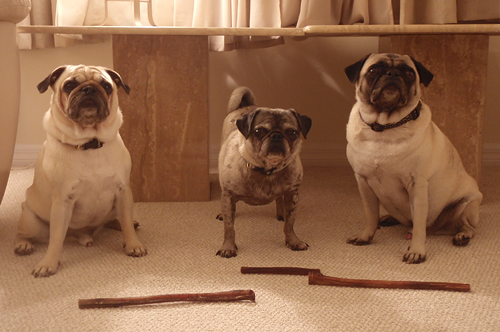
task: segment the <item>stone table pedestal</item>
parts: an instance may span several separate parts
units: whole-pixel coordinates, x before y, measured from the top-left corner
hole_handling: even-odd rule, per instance
[[[132,160],[131,185],[135,202],[190,201],[206,201],[210,199],[210,192],[208,156],[208,36],[134,35],[113,35],[113,56],[114,68],[131,88],[129,97],[120,89],[120,103],[124,117],[124,124],[120,131],[124,141],[130,152]]]

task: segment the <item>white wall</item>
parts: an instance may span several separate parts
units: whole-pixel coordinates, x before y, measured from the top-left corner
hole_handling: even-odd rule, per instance
[[[220,53],[211,52],[209,56],[209,113],[211,165],[215,167],[222,122],[225,116],[229,95],[236,86],[245,85],[253,90],[260,105],[272,107],[291,108],[312,118],[313,126],[303,149],[302,158],[305,164],[324,165],[345,164],[345,127],[350,109],[354,101],[354,90],[344,74],[343,69],[367,54],[378,50],[378,37],[322,37],[303,40],[286,39],[285,44],[265,49],[240,50]],[[35,86],[59,65],[82,63],[112,67],[112,53],[110,40],[100,44],[82,45],[59,49],[21,51],[21,106],[15,156],[15,165],[26,164],[36,154],[45,137],[41,122],[49,104],[50,93],[39,94]],[[486,159],[500,162],[500,115],[497,108],[500,103],[500,37],[490,37],[488,85],[484,142]],[[127,82],[133,87],[134,82]]]

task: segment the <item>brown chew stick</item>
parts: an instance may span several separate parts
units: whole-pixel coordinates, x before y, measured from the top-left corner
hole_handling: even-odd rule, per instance
[[[332,277],[326,276],[320,273],[315,273],[313,272],[309,274],[309,285],[324,285],[346,287],[375,288],[411,289],[435,290],[456,291],[467,292],[471,290],[470,284],[438,282],[403,281],[366,280],[364,279],[349,279]]]
[[[221,302],[242,301],[247,300],[255,302],[255,294],[253,290],[235,290],[233,291],[210,293],[175,294],[160,295],[144,297],[126,298],[108,298],[86,299],[80,299],[78,302],[80,309],[95,308],[101,308],[118,307],[132,305],[139,305],[172,302]]]
[[[320,273],[320,269],[312,269],[292,267],[241,267],[241,274],[276,274],[299,275],[307,275],[310,273]]]

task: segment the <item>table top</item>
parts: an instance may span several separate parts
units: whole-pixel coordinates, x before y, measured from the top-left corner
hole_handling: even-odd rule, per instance
[[[327,36],[380,36],[420,34],[438,35],[443,34],[467,34],[500,35],[500,24],[448,24],[436,25],[432,24],[426,25],[363,25],[323,25],[307,26],[303,28],[231,28],[209,27],[204,28],[151,26],[45,26],[41,25],[25,26],[18,26],[16,30],[20,33],[72,34],[103,34],[107,35],[120,34],[143,35],[188,35],[225,36],[287,36],[292,37]]]

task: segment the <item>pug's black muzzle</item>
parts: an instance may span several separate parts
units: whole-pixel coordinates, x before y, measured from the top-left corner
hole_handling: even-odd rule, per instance
[[[276,132],[272,132],[269,136],[270,141],[269,146],[269,153],[285,154],[286,151],[284,141],[284,135],[280,132],[274,131]]]
[[[376,106],[381,111],[391,111],[396,108],[406,105],[408,98],[408,88],[400,70],[395,68],[390,68],[375,82],[370,97],[371,103]]]
[[[76,91],[72,92],[69,97],[68,117],[72,120],[83,125],[87,126],[102,122],[109,116],[109,111],[107,97],[99,88],[92,84],[90,84],[82,87]]]

